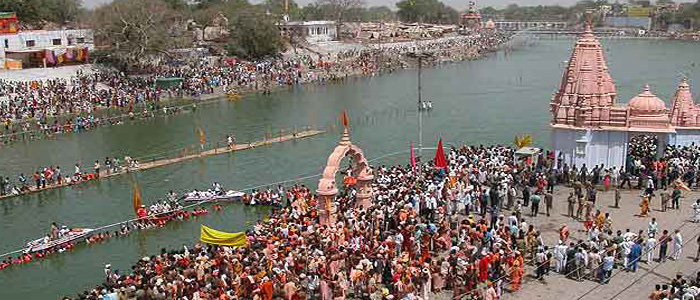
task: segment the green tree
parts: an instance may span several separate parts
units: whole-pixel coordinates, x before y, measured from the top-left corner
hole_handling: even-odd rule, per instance
[[[275,15],[282,16],[285,12],[285,0],[266,0],[261,6],[268,12]],[[297,20],[301,19],[301,9],[297,3],[292,0],[288,0],[288,13],[290,17],[290,20]]]
[[[323,15],[323,10],[318,4],[314,3],[310,3],[303,7],[300,11],[300,20],[306,21],[323,19],[324,13]]]
[[[43,22],[52,22],[64,25],[70,22],[75,21],[82,9],[82,2],[79,0],[0,0],[0,11],[7,12],[15,12],[19,20],[24,26],[33,27],[40,27]]]
[[[336,21],[337,32],[341,32],[340,28],[341,28],[343,23],[349,21],[357,21],[357,9],[365,6],[363,0],[317,0],[316,2],[317,6],[321,8],[325,19]]]
[[[43,18],[48,21],[54,22],[58,24],[64,25],[71,22],[76,20],[77,16],[81,13],[82,9],[82,4],[81,0],[42,0],[43,4],[42,11],[45,11]]]
[[[102,41],[109,46],[109,53],[112,60],[118,62],[118,67],[127,72],[133,67],[137,68],[151,63],[153,58],[163,56],[169,56],[169,50],[187,45],[182,33],[178,34],[178,27],[184,23],[180,15],[176,14],[163,0],[116,0],[110,4],[100,7],[94,11],[94,20],[95,38]]]
[[[415,22],[438,23],[456,23],[459,19],[459,13],[452,8],[437,0],[404,0],[397,3],[398,10],[397,15],[399,19],[405,22]]]
[[[365,17],[362,19],[365,21],[390,21],[395,19],[396,15],[389,7],[385,6],[373,6],[365,9]]]
[[[232,33],[227,46],[229,54],[238,56],[249,59],[257,59],[266,57],[276,55],[283,49],[283,43],[277,22],[278,21],[264,13],[253,8],[237,13],[232,23],[231,30]]]

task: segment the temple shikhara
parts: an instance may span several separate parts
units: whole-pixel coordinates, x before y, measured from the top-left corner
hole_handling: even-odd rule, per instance
[[[601,164],[608,166],[626,166],[630,152],[630,142],[634,140],[642,140],[648,143],[655,143],[656,155],[660,156],[667,145],[688,145],[695,141],[700,141],[700,107],[693,100],[687,80],[683,79],[678,86],[669,109],[663,100],[653,94],[653,87],[648,86],[640,87],[641,93],[631,99],[628,104],[617,103],[616,87],[607,67],[600,42],[594,35],[589,22],[576,43],[561,80],[560,85],[550,104],[552,134],[551,138],[556,155],[566,164],[580,166],[585,164],[590,167]]]

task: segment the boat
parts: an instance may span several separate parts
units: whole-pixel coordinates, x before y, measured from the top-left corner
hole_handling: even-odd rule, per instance
[[[235,91],[231,91],[226,93],[227,96],[230,101],[235,101],[239,99],[241,95],[237,92]]]
[[[85,239],[91,235],[94,230],[89,228],[73,228],[58,238],[54,239],[46,238],[40,238],[33,241],[27,243],[27,248],[25,249],[25,253],[32,253],[49,249],[53,247],[60,246],[70,242],[80,241]]]
[[[194,191],[187,193],[180,199],[185,202],[197,202],[206,201],[239,200],[246,194],[239,191],[232,190],[228,190],[221,194],[218,194],[210,190],[208,191]]]

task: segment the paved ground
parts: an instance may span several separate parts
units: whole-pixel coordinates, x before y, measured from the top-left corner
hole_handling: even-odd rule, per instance
[[[653,216],[657,219],[661,232],[666,228],[670,232],[679,227],[685,243],[682,258],[678,261],[669,260],[662,264],[655,262],[648,264],[640,264],[641,268],[635,273],[621,271],[615,268],[610,284],[600,285],[591,281],[577,282],[558,274],[550,275],[543,281],[539,281],[530,276],[533,272],[527,269],[522,290],[512,294],[506,293],[504,299],[646,299],[653,289],[655,284],[668,283],[679,272],[686,274],[694,274],[699,271],[700,264],[693,262],[691,257],[695,256],[698,246],[695,240],[696,234],[700,233],[700,224],[689,222],[692,218],[691,203],[700,196],[699,192],[684,192],[684,197],[681,202],[681,210],[660,211],[660,200],[658,196],[652,200],[650,216],[646,217],[639,217],[639,190],[623,190],[620,208],[614,208],[613,192],[599,192],[598,208],[604,213],[609,212],[613,218],[613,227],[615,231],[629,229],[633,232],[637,232],[641,229],[645,229]],[[568,223],[573,237],[584,237],[583,224],[566,217],[566,199],[571,189],[563,187],[555,191],[554,212],[549,218],[542,213],[534,219],[526,216],[526,221],[540,229],[547,244],[552,246],[558,239],[558,229],[564,222]],[[658,257],[658,247],[654,252],[654,257]],[[669,244],[669,253],[673,250]]]
[[[65,66],[54,68],[36,68],[17,70],[0,69],[0,78],[7,80],[23,81],[40,80],[59,78],[69,78],[76,75],[76,72],[80,69],[85,74],[93,72],[92,64],[86,64],[82,65]]]

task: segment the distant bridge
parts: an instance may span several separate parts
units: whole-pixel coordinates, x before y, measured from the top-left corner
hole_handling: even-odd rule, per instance
[[[533,30],[562,30],[567,29],[567,23],[558,21],[494,21],[494,24],[497,29],[504,30],[512,31]]]

